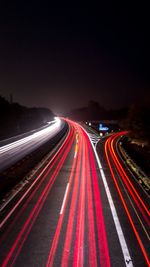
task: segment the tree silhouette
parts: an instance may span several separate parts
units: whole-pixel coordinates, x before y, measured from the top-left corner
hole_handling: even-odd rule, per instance
[[[127,122],[127,126],[130,132],[130,136],[136,139],[140,139],[141,141],[146,142],[150,145],[150,106],[147,104],[140,104],[138,105],[132,105],[129,110],[128,115]]]
[[[4,97],[0,96],[0,138],[3,139],[19,134],[24,133],[29,131],[40,127],[44,125],[49,121],[53,120],[54,115],[51,110],[50,110],[46,108],[28,108],[21,105],[17,103],[9,103]]]

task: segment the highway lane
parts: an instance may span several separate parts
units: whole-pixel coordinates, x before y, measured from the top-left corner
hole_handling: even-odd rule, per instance
[[[111,176],[106,156],[105,143],[97,146],[98,154],[92,145],[87,134],[81,126],[74,122],[67,120],[70,130],[62,145],[40,173],[17,195],[13,199],[5,208],[2,212],[0,242],[0,266],[34,266],[38,267],[61,266],[79,266],[92,267],[100,266],[104,267],[111,266],[117,267],[130,266],[148,266],[146,260],[143,255],[135,238],[129,222],[125,211]],[[99,161],[98,153],[102,162],[102,166]],[[112,156],[109,150],[109,157],[113,157]],[[120,185],[121,191],[125,190]],[[130,233],[132,238],[127,238]],[[118,169],[113,166],[113,169]]]
[[[23,192],[13,198],[13,203],[9,202],[8,206],[6,211],[2,211],[2,219],[1,221],[0,256],[1,261],[0,266],[11,266],[17,259],[19,260],[18,254],[25,248],[25,252],[21,253],[20,256],[22,255],[21,263],[18,263],[18,266],[43,266],[46,261],[51,239],[50,236],[54,232],[57,222],[59,216],[60,208],[66,184],[66,175],[68,172],[67,167],[61,171],[61,168],[72,147],[74,140],[74,129],[71,129],[65,141],[50,161],[38,175]],[[62,179],[57,184],[56,179],[60,172],[65,174]],[[29,243],[25,241],[28,238]],[[27,244],[27,250],[25,245],[23,243]],[[36,235],[33,239],[34,232]],[[39,250],[40,254],[36,255]],[[53,191],[51,192],[52,187]]]
[[[102,164],[104,167],[107,178],[109,188],[111,189],[111,193],[115,202],[116,209],[120,222],[121,226],[124,231],[124,237],[128,245],[129,250],[132,261],[135,266],[150,266],[150,260],[149,262],[150,252],[150,212],[149,197],[147,193],[129,171],[124,163],[118,150],[118,139],[125,133],[118,133],[111,136],[106,139],[104,139],[103,144],[98,143],[97,149],[98,153],[101,157]]]
[[[42,127],[42,129],[35,131],[31,131],[31,133],[30,134],[26,136],[22,135],[18,136],[18,140],[12,140],[15,138],[9,138],[11,139],[5,141],[10,142],[4,145],[2,144],[6,142],[0,142],[0,171],[2,171],[7,168],[11,166],[18,161],[33,151],[52,138],[58,133],[59,133],[64,126],[64,122],[57,118],[56,118],[54,122],[49,124],[45,127]]]

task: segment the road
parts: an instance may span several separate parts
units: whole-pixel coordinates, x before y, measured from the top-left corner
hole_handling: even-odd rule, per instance
[[[103,143],[98,143],[97,147],[97,151],[100,156],[101,154],[101,162],[104,169],[107,180],[108,188],[110,188],[112,198],[113,198],[117,215],[119,219],[119,222],[114,221],[116,230],[118,232],[118,236],[122,251],[124,255],[124,259],[127,252],[127,249],[133,264],[133,266],[150,266],[149,258],[150,254],[150,211],[149,200],[150,198],[148,194],[130,171],[125,164],[118,150],[118,139],[125,133],[117,133],[105,139]],[[118,223],[120,224],[122,233],[120,231],[118,228]],[[126,250],[125,247],[125,242],[126,244]]]
[[[90,138],[91,134],[86,132],[80,125],[67,119],[69,126],[69,131],[64,141],[40,172],[23,187],[19,193],[14,195],[1,211],[0,258],[0,266],[32,266],[41,267],[60,266],[64,267],[77,266],[94,267],[99,266],[103,267],[114,266],[114,267],[133,266],[140,267],[149,266],[149,258],[150,251],[148,250],[149,240],[149,225],[148,196],[134,179],[128,181],[128,173],[123,164],[117,150],[117,145],[118,135],[113,135],[103,141],[100,140],[95,148]]]
[[[36,131],[31,131],[28,136],[20,135],[17,140],[12,140],[15,138],[10,138],[10,143],[8,138],[7,143],[8,144],[2,144],[6,142],[2,141],[0,143],[0,171],[2,171],[15,163],[42,145],[59,132],[60,132],[64,125],[64,123],[58,119],[54,119],[56,120],[54,121],[47,126],[42,128],[35,132]]]

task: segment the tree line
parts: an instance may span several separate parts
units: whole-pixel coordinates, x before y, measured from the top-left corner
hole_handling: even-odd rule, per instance
[[[8,138],[12,136],[27,132],[40,127],[44,125],[49,121],[53,120],[54,116],[53,112],[47,108],[28,108],[17,103],[9,103],[4,97],[0,96],[0,139],[3,139]]]
[[[147,145],[150,145],[150,103],[143,102],[139,104],[134,104],[128,107],[117,109],[106,110],[105,108],[101,107],[99,103],[95,101],[89,101],[87,107],[84,107],[72,110],[68,113],[65,115],[68,117],[78,121],[84,121],[89,120],[93,121],[104,120],[116,120],[123,130],[128,130],[129,134],[129,135],[132,139],[136,139],[142,142]]]
[[[126,127],[129,131],[129,134],[132,139],[138,140],[142,142],[146,145],[150,146],[150,107],[149,103],[139,103],[141,104],[137,104],[131,105],[131,106],[128,111],[128,115],[125,123]]]

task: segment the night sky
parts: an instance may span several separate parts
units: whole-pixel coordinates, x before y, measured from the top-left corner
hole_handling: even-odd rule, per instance
[[[150,69],[149,14],[148,6],[141,3],[121,1],[115,5],[113,1],[99,1],[99,5],[94,4],[94,2],[86,3],[84,6],[71,4],[66,6],[62,6],[58,3],[53,7],[41,1],[29,1],[29,5],[26,1],[11,1],[11,4],[6,4],[0,8],[0,95],[8,98],[12,92],[14,101],[27,106],[41,106],[50,108],[55,112],[59,114],[66,112],[73,108],[81,107],[87,105],[89,100],[96,100],[103,106],[107,108],[119,108],[149,97],[150,76],[149,73]]]

